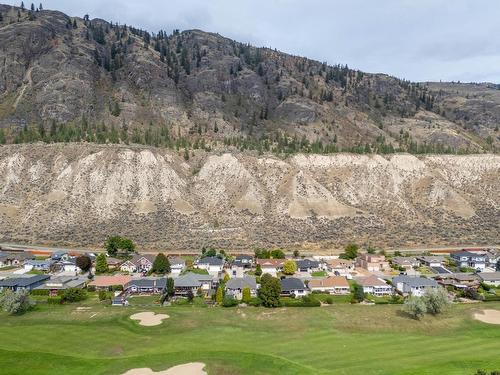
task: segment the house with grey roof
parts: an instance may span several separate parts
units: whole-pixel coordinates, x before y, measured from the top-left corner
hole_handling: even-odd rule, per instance
[[[174,285],[175,295],[180,296],[187,296],[191,291],[195,296],[199,291],[207,296],[211,294],[217,285],[217,280],[214,276],[210,275],[198,274],[189,272],[174,279]]]
[[[0,291],[7,289],[14,291],[23,290],[28,290],[30,291],[41,285],[51,277],[48,275],[35,275],[31,277],[7,278],[0,281]]]
[[[33,270],[46,272],[49,271],[51,266],[54,262],[54,261],[50,259],[42,260],[28,259],[30,260],[25,261],[23,266],[25,270],[29,271]]]
[[[295,261],[295,262],[297,266],[297,271],[300,272],[306,272],[308,273],[312,272],[317,271],[320,269],[320,262],[316,260],[304,259],[300,259]]]
[[[442,267],[444,261],[444,257],[442,256],[418,256],[416,259],[423,265],[430,267]]]
[[[295,298],[307,295],[310,292],[301,279],[290,277],[292,278],[285,278],[280,280],[281,286],[281,294],[284,296],[296,297]]]
[[[482,272],[477,274],[481,281],[485,283],[486,284],[494,286],[500,286],[500,272],[498,271],[496,272]]]
[[[434,280],[423,277],[413,277],[404,275],[400,275],[393,278],[392,283],[395,288],[404,295],[422,296],[428,288],[434,289],[439,287],[438,283]]]
[[[475,270],[484,270],[486,267],[486,260],[487,258],[485,254],[478,253],[467,251],[461,251],[455,252],[450,254],[450,258],[455,262],[458,267],[464,267],[471,268]]]
[[[224,259],[222,259],[218,257],[206,257],[199,259],[196,263],[196,267],[198,268],[207,270],[210,274],[217,274],[223,270],[225,263]]]
[[[0,251],[0,268],[5,267],[14,267],[21,266],[26,261],[34,258],[33,254],[29,252],[6,252]]]
[[[153,294],[162,293],[166,287],[167,278],[162,278],[150,277],[141,278],[133,279],[124,286],[124,290],[128,292],[133,294],[138,293],[151,293]]]
[[[88,278],[84,276],[53,276],[43,284],[35,288],[35,290],[48,290],[50,296],[57,296],[58,291],[67,289],[72,288],[85,288]]]
[[[392,258],[392,264],[403,268],[407,270],[412,268],[416,268],[420,267],[420,261],[419,261],[414,257],[410,257],[396,256]]]
[[[257,285],[255,277],[246,275],[245,276],[232,278],[227,282],[226,287],[226,294],[231,296],[236,299],[241,300],[243,295],[242,294],[244,288],[249,288],[251,297],[255,297],[257,294]]]

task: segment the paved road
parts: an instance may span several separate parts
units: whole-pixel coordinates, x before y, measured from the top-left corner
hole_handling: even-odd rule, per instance
[[[103,252],[103,249],[93,248],[52,247],[48,246],[34,245],[14,243],[0,243],[0,247],[24,250],[37,250],[50,252],[63,251],[67,251],[76,253],[95,252]],[[461,250],[465,248],[475,248],[479,249],[496,248],[500,248],[500,244],[492,245],[483,245],[479,246],[467,244],[466,245],[456,246],[435,246],[411,248],[387,248],[386,251],[390,252],[399,251],[403,253],[410,252],[432,252],[434,251],[439,252],[454,251]],[[316,252],[304,250],[300,254],[305,256],[320,255],[337,255],[341,253],[341,250],[334,250],[328,251],[324,250]],[[164,250],[168,253],[187,255],[199,254],[199,251],[195,250],[189,251],[172,251]],[[240,254],[253,254],[252,249],[247,251],[240,251],[234,252]],[[142,253],[156,253],[159,251],[139,251]]]

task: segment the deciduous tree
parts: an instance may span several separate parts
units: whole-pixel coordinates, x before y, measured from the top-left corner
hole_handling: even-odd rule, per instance
[[[283,268],[283,272],[287,275],[294,275],[297,270],[297,265],[295,261],[291,260],[287,260],[284,264]]]
[[[170,273],[171,269],[169,260],[168,259],[163,253],[159,253],[156,257],[153,263],[151,270],[152,273],[161,274],[165,274]]]
[[[281,304],[279,299],[281,292],[281,285],[279,279],[274,277],[269,274],[264,274],[261,278],[261,286],[259,289],[259,297],[262,301],[263,306],[268,307],[277,307]]]
[[[425,315],[426,311],[427,311],[425,302],[424,301],[421,297],[411,296],[405,301],[405,302],[403,306],[403,311],[413,318],[414,319],[418,320]]]

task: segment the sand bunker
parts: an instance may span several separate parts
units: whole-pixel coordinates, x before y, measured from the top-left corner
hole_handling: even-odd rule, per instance
[[[153,312],[140,312],[142,313],[137,313],[129,317],[134,320],[139,320],[139,324],[145,326],[153,326],[160,325],[164,319],[170,318],[169,317],[169,315],[163,314],[156,314]]]
[[[193,362],[173,367],[164,371],[155,372],[148,368],[144,368],[134,369],[128,371],[121,375],[207,375],[207,373],[203,370],[206,364]]]
[[[494,324],[499,324],[500,326],[500,310],[482,310],[481,312],[477,313],[474,314],[474,318],[485,323]]]

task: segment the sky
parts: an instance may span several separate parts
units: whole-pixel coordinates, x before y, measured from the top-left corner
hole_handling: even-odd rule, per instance
[[[229,38],[259,46],[271,47],[289,53],[327,62],[347,64],[352,68],[375,73],[384,73],[416,81],[500,82],[500,1],[492,0],[254,0],[153,0],[145,1],[123,0],[48,0],[43,2],[44,9],[57,9],[73,16],[88,14],[93,18],[101,18],[142,28],[154,32],[162,29],[170,32],[175,28],[182,30],[194,28],[218,33]]]

